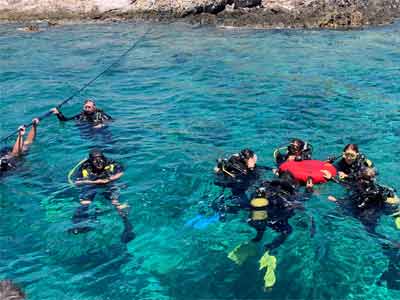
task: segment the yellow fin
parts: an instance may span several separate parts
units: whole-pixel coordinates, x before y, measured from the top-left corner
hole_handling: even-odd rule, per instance
[[[265,288],[269,288],[273,286],[275,284],[276,280],[275,271],[277,264],[277,260],[275,256],[273,256],[269,255],[268,250],[261,258],[259,262],[259,270],[266,268],[266,272],[264,276],[264,286]]]
[[[264,276],[264,286],[265,288],[269,288],[273,286],[276,282],[276,278],[275,273],[273,269],[268,268]]]
[[[259,270],[264,269],[262,268],[270,267],[274,269],[276,268],[276,264],[277,260],[275,256],[270,256],[268,252],[269,251],[266,251],[259,261]]]
[[[395,220],[395,222],[396,228],[400,230],[400,217],[396,217]]]
[[[236,264],[241,265],[245,262],[248,258],[249,257],[257,255],[257,248],[254,242],[246,242],[241,244],[236,247],[228,254],[228,258],[236,263]]]

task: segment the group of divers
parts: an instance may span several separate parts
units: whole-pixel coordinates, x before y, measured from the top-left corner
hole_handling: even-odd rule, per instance
[[[312,146],[307,142],[294,138],[289,144],[275,149],[274,154],[276,166],[270,167],[257,165],[257,155],[250,149],[245,149],[227,158],[218,158],[214,173],[214,184],[222,188],[222,194],[212,201],[209,205],[220,221],[226,221],[226,214],[236,214],[242,211],[248,212],[247,223],[257,231],[253,239],[236,247],[228,256],[231,260],[240,265],[254,252],[254,248],[263,238],[265,231],[269,228],[279,234],[271,242],[263,246],[264,254],[259,261],[261,270],[266,270],[264,278],[265,287],[272,287],[276,282],[275,271],[277,260],[273,253],[286,240],[293,230],[288,220],[299,210],[304,210],[304,204],[313,192],[314,183],[311,177],[303,181],[297,180],[290,171],[285,171],[281,166],[288,162],[297,162],[312,161]],[[394,189],[382,185],[377,182],[377,172],[372,162],[361,152],[356,144],[347,144],[339,157],[330,157],[323,161],[334,166],[334,173],[327,170],[321,170],[323,176],[326,181],[332,181],[344,187],[347,192],[346,197],[339,199],[329,195],[328,200],[334,201],[362,223],[369,234],[377,238],[383,249],[400,249],[400,244],[375,231],[382,214],[394,217],[396,227],[400,230],[400,217],[399,200]],[[90,219],[89,208],[99,190],[113,204],[122,220],[124,227],[121,237],[122,243],[128,243],[136,237],[128,217],[128,205],[120,202],[120,191],[116,182],[125,174],[122,165],[106,156],[100,149],[91,149],[87,159],[79,163],[73,168],[72,181],[80,189],[79,204],[72,217],[73,226],[68,231],[74,234],[84,233],[93,229],[88,220]],[[36,117],[32,122],[32,126],[25,140],[26,127],[20,125],[17,138],[13,147],[4,147],[0,153],[0,175],[4,175],[16,169],[34,141],[40,120]],[[84,124],[94,128],[102,128],[112,121],[112,117],[97,107],[93,100],[86,100],[83,105],[83,110],[75,116],[67,117],[56,107],[50,111],[62,122],[74,120],[80,124]],[[266,171],[270,171],[272,178],[262,178]]]

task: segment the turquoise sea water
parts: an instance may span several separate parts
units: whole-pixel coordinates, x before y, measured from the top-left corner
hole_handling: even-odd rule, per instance
[[[321,187],[308,203],[306,213],[299,212],[291,221],[295,231],[275,254],[278,260],[277,282],[272,290],[263,291],[263,273],[259,272],[257,262],[262,253],[239,267],[227,259],[227,254],[237,245],[256,234],[245,224],[246,214],[230,217],[226,223],[215,223],[202,230],[184,226],[220,191],[211,185],[213,168],[216,158],[249,147],[258,153],[260,165],[272,165],[272,150],[292,137],[301,137],[314,145],[314,156],[321,159],[340,152],[345,144],[355,142],[376,163],[382,183],[399,188],[399,126],[400,25],[353,31],[328,31],[220,29],[185,25],[115,24],[111,25],[65,25],[34,34],[17,31],[18,25],[0,25],[0,136],[6,135],[70,95],[108,66],[151,25],[152,31],[123,61],[63,109],[69,116],[79,110],[83,99],[91,97],[117,120],[105,132],[85,137],[73,123],[60,124],[55,118],[45,119],[40,125],[36,142],[18,172],[2,178],[0,185],[0,279],[9,278],[21,285],[30,299],[84,300],[133,299],[399,299],[400,292],[378,281],[390,262],[375,239],[367,234],[360,223],[326,200],[327,196],[344,194],[340,188],[332,184]],[[98,196],[94,204],[103,212],[95,224],[95,231],[77,236],[65,232],[71,225],[71,217],[78,204],[78,191],[67,184],[66,175],[73,166],[87,155],[88,148],[101,145],[111,157],[123,163],[126,168],[121,199],[131,206],[130,217],[138,237],[126,246],[118,240],[123,228],[119,218],[108,202]],[[382,217],[378,228],[379,232],[400,241],[400,234],[389,217]],[[310,214],[315,218],[316,235],[310,236]],[[263,241],[269,242],[276,234],[268,230]],[[392,282],[399,278],[399,266],[391,275]]]

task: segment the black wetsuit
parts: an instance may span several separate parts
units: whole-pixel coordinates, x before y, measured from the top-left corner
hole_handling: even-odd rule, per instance
[[[4,148],[0,150],[0,174],[3,174],[8,171],[13,170],[16,168],[17,159],[11,154],[12,150],[12,148],[8,147],[4,147]]]
[[[282,163],[286,162],[290,155],[291,156],[296,155],[296,154],[289,151],[288,151],[284,154],[283,154],[278,151],[277,153],[276,151],[275,158],[276,163],[279,167]],[[302,150],[299,156],[298,154],[295,158],[296,161],[308,160],[312,159],[312,153],[311,148],[307,148],[303,150]]]
[[[114,175],[124,171],[121,165],[113,160],[105,159],[105,167],[100,172],[95,169],[89,160],[83,163],[75,177],[76,179],[93,181],[99,179],[107,179]],[[82,187],[79,199],[92,201],[100,189],[103,193],[104,197],[110,201],[119,199],[120,193],[120,187],[114,182],[110,182],[103,185],[89,184]],[[79,225],[69,230],[74,234],[86,232],[92,229],[90,226],[79,224],[88,220],[89,218],[89,204],[81,204],[74,213],[73,218],[73,223]],[[134,232],[132,231],[133,227],[128,218],[127,212],[119,210],[119,213],[124,225],[124,230],[121,236],[121,240],[126,243],[133,239],[135,236]]]
[[[297,208],[303,208],[303,204],[298,201],[300,199],[296,189],[293,185],[286,181],[282,180],[274,180],[270,182],[264,182],[253,195],[253,200],[250,201],[250,216],[248,220],[249,225],[256,229],[257,234],[253,241],[257,242],[261,240],[267,227],[268,227],[281,234],[270,243],[265,246],[266,250],[271,250],[280,246],[292,232],[292,228],[288,221],[295,214],[294,210]],[[263,207],[255,207],[252,205],[254,198],[267,198],[268,204]],[[266,212],[265,219],[262,218],[262,214],[256,220],[254,212],[262,213],[264,210]]]
[[[364,156],[364,155],[360,154],[357,158],[351,165],[347,164],[344,158],[340,159],[336,164],[335,162],[335,166],[338,172],[342,172],[349,176],[347,177],[346,177],[345,181],[354,181],[358,179],[362,170],[367,167],[373,167],[373,163]]]
[[[105,165],[104,169],[99,172],[93,167],[90,161],[87,161],[83,163],[79,170],[79,175],[78,173],[77,178],[84,180],[88,180],[107,179],[112,176],[123,171],[122,166],[114,161],[107,159]],[[88,185],[83,187],[80,195],[80,199],[92,201],[97,193],[97,189],[101,187],[105,190],[104,194],[107,199],[111,200],[119,198],[119,189],[115,183],[111,182],[107,184],[102,186],[94,185]]]
[[[395,197],[395,191],[387,187],[382,186],[372,181],[360,180],[350,185],[350,190],[349,201],[344,203],[346,207],[350,209],[352,215],[360,220],[368,232],[375,234],[377,234],[375,230],[380,217],[384,214],[388,215],[395,212],[396,207],[387,203],[386,200],[390,197]]]
[[[220,198],[218,203],[214,203],[214,210],[219,211],[222,213],[236,213],[241,209],[248,208],[248,198],[245,192],[261,178],[261,169],[256,167],[253,169],[248,169],[245,162],[241,160],[238,156],[234,155],[227,160],[221,161],[218,166],[220,170],[216,175],[214,182],[214,184],[231,190],[231,196],[228,198]]]
[[[90,114],[84,111],[83,111],[76,115],[71,117],[65,117],[60,111],[59,114],[56,114],[57,118],[61,121],[67,121],[74,120],[82,122],[86,122],[94,125],[103,124],[104,122],[112,120],[112,117],[107,114],[98,108],[96,111]]]

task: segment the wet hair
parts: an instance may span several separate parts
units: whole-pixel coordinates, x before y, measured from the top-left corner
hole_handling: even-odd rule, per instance
[[[343,152],[346,152],[348,150],[352,150],[357,153],[359,153],[359,149],[357,144],[348,144],[344,147]]]
[[[290,153],[296,153],[298,151],[303,151],[305,146],[305,142],[303,140],[295,138],[296,139],[292,139],[288,147],[289,154]],[[297,145],[299,149],[297,151],[294,149],[294,145]]]
[[[246,149],[241,150],[239,154],[240,159],[245,160],[247,160],[254,157],[255,153],[250,149],[246,148]]]
[[[94,106],[96,106],[96,102],[94,100],[90,99],[86,99],[84,102],[84,104],[87,104],[89,102],[93,103]]]
[[[361,177],[366,180],[371,180],[375,178],[376,176],[376,172],[374,168],[368,167],[366,167],[361,170]]]
[[[4,280],[0,281],[0,299],[3,300],[21,300],[25,299],[25,295],[23,291],[11,281],[9,280]]]
[[[98,149],[94,149],[89,152],[89,159],[92,160],[97,157],[101,157],[101,158],[105,159],[105,157],[102,151]]]

